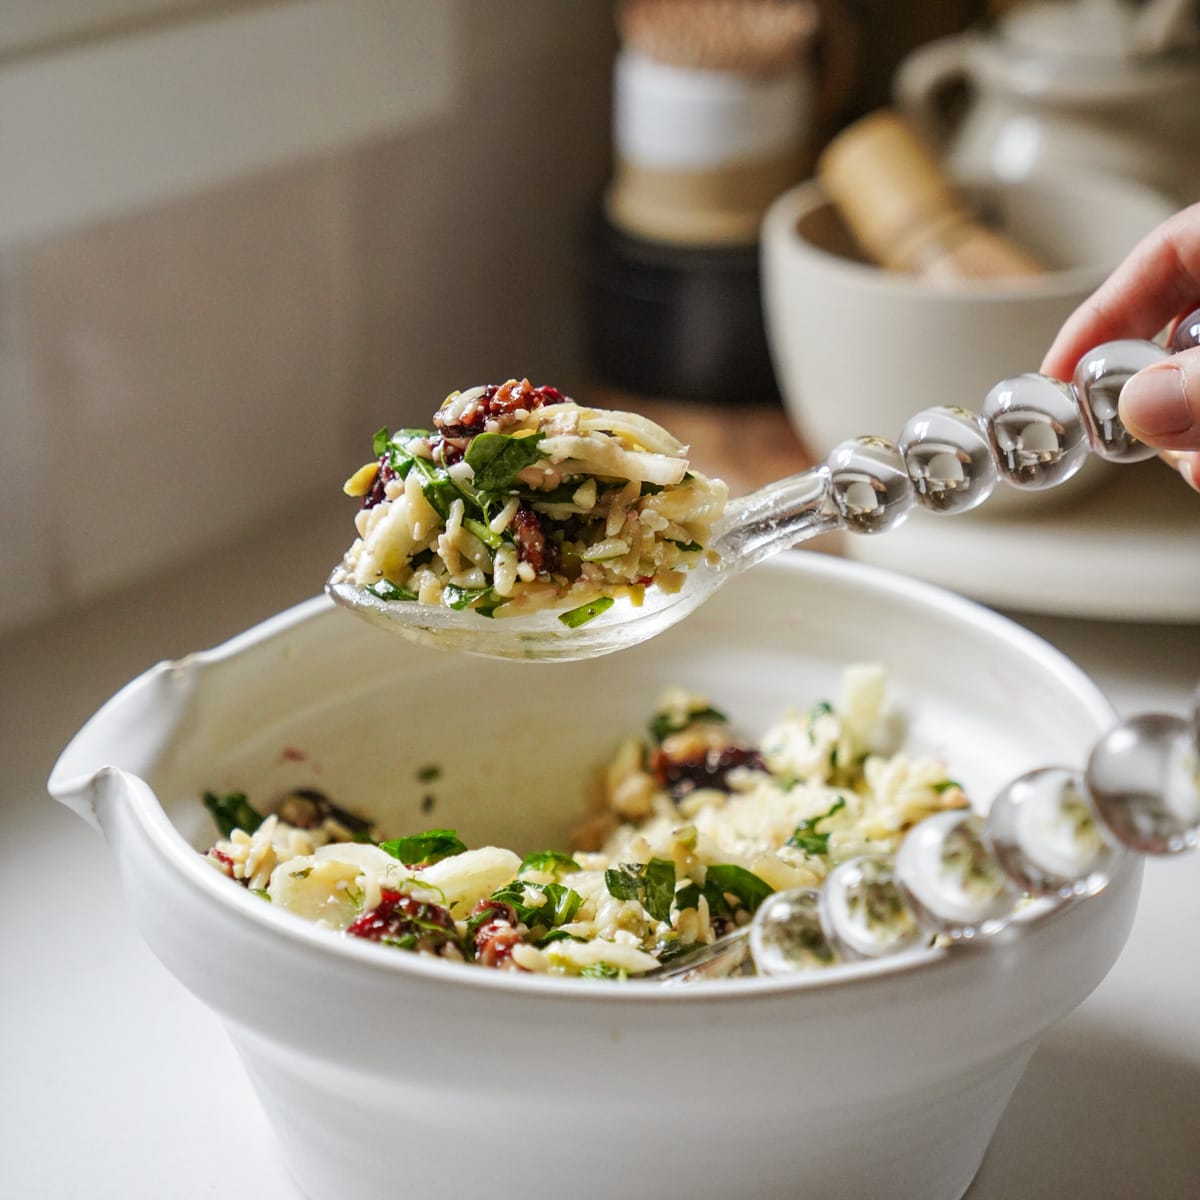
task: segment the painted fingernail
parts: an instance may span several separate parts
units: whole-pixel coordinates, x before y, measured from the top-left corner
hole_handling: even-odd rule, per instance
[[[1145,434],[1152,438],[1183,433],[1191,428],[1197,416],[1189,402],[1184,374],[1177,366],[1163,364],[1146,368],[1132,377],[1125,385],[1120,394],[1120,409],[1122,420],[1132,431]]]

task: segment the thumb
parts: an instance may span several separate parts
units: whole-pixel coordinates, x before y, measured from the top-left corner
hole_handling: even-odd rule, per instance
[[[1200,348],[1194,348],[1176,354],[1137,373],[1123,387],[1119,399],[1119,416],[1129,432],[1148,445],[1167,450],[1200,450]]]

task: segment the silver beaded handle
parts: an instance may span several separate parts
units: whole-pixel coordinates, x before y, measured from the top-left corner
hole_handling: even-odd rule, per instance
[[[1082,357],[1069,384],[1033,372],[998,382],[988,393],[978,414],[965,408],[939,407],[921,411],[907,422],[895,443],[875,436],[851,439],[836,445],[818,471],[827,476],[830,500],[844,529],[865,533],[884,532],[902,522],[915,505],[946,514],[966,512],[985,502],[1000,480],[1023,490],[1043,490],[1064,483],[1081,469],[1090,452],[1112,462],[1138,462],[1158,453],[1128,433],[1117,414],[1121,387],[1137,372],[1174,354],[1200,345],[1200,312],[1197,308],[1178,325],[1168,350],[1151,340],[1111,340]]]
[[[821,889],[796,889],[773,894],[763,902],[748,926],[651,974],[650,978],[672,983],[733,974],[790,976],[850,961],[882,958],[930,944],[935,937],[950,945],[985,940],[1011,925],[1025,897],[1041,901],[1046,911],[1101,892],[1130,854],[1169,855],[1200,848],[1200,688],[1189,718],[1149,713],[1119,723],[1096,743],[1083,770],[1050,766],[1025,773],[996,795],[985,819],[969,809],[945,811],[922,820],[907,834],[896,856],[863,855],[835,866]]]

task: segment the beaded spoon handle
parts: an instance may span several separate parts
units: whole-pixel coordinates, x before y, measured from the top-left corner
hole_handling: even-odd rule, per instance
[[[1200,847],[1200,692],[1198,688],[1189,718],[1149,713],[1119,723],[1095,744],[1083,771],[1051,766],[1025,773],[998,792],[985,819],[968,810],[946,811],[924,819],[909,832],[895,857],[862,855],[836,866],[821,888],[778,892],[764,900],[749,926],[644,977],[668,984],[739,973],[790,976],[843,962],[887,957],[928,945],[934,937],[952,944],[985,940],[1011,925],[1025,896],[1036,900],[1046,914],[1103,890],[1130,854],[1169,855]]]
[[[1169,351],[1151,340],[1117,340],[1094,349],[1081,360],[1070,385],[1032,372],[1004,380],[989,391],[979,414],[960,408],[930,408],[909,419],[896,443],[877,437],[861,437],[838,444],[820,466],[777,482],[730,503],[710,542],[714,553],[690,571],[684,587],[674,595],[650,588],[641,607],[620,604],[575,629],[564,626],[552,611],[489,621],[470,611],[416,603],[384,601],[348,582],[325,585],[334,601],[375,624],[428,644],[489,657],[555,661],[588,658],[624,649],[660,633],[696,609],[725,582],[766,557],[833,529],[874,535],[895,528],[918,505],[940,514],[964,513],[986,502],[999,480],[1023,490],[1043,490],[1062,484],[1081,469],[1090,452],[1114,462],[1137,462],[1157,453],[1131,436],[1120,421],[1116,407],[1122,386],[1134,373],[1176,352],[1200,345],[1199,308],[1178,325]]]

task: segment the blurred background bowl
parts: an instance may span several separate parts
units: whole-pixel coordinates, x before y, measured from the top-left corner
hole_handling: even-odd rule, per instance
[[[761,244],[765,320],[772,359],[787,413],[813,454],[820,458],[843,439],[868,434],[895,439],[908,418],[923,408],[952,404],[977,411],[995,382],[1037,368],[1060,325],[1140,239],[1173,210],[1169,201],[1141,185],[1074,171],[1060,180],[963,185],[988,223],[1001,229],[1051,267],[1045,274],[1018,279],[970,280],[950,288],[866,264],[819,183],[811,180],[779,196],[765,217]],[[1074,480],[1048,494],[998,487],[984,511],[1001,511],[1073,497],[1107,477],[1106,465],[1093,457]]]

